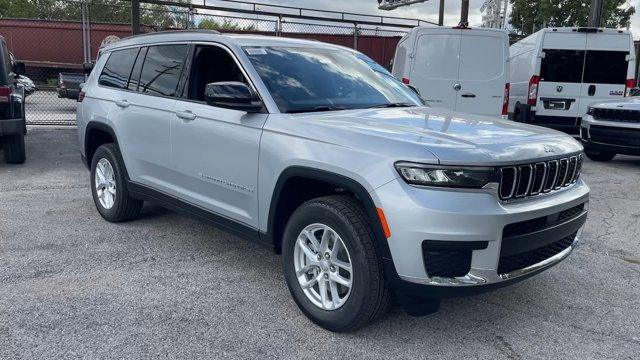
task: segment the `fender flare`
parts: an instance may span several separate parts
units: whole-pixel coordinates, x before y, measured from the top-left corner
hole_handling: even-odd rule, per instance
[[[290,179],[296,177],[306,178],[319,181],[330,183],[352,192],[362,204],[366,214],[370,222],[380,253],[381,258],[386,262],[391,259],[391,253],[381,224],[378,215],[377,208],[370,194],[362,184],[355,180],[346,176],[331,172],[319,169],[301,166],[291,166],[282,171],[277,181],[272,194],[269,210],[267,226],[267,232],[264,240],[273,245],[275,250],[277,246],[275,235],[275,231],[276,213],[283,189],[286,182]]]

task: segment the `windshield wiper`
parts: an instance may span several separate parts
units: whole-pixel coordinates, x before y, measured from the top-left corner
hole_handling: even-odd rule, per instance
[[[409,103],[389,103],[385,104],[380,104],[367,107],[368,108],[388,108],[407,107],[412,107],[416,106],[416,105]]]
[[[327,106],[323,105],[321,106],[317,106],[313,107],[296,109],[289,110],[285,113],[297,113],[312,112],[333,111],[346,110],[346,108],[345,107],[333,106]]]

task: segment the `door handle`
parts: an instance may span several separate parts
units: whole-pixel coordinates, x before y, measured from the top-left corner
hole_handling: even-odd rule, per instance
[[[196,117],[196,115],[192,112],[188,110],[184,110],[186,111],[178,111],[175,113],[177,117],[186,121],[191,121],[195,119]]]
[[[462,94],[461,96],[465,98],[474,98],[477,96],[474,94],[468,93],[466,94]]]
[[[588,89],[588,96],[594,96],[596,91],[596,86],[594,85],[590,85]]]
[[[119,100],[115,101],[115,103],[118,107],[122,108],[126,108],[131,104],[128,101],[123,99],[124,100]]]

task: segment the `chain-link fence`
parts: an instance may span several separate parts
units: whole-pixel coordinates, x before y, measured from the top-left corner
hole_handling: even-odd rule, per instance
[[[105,43],[129,36],[132,32],[131,17],[131,3],[126,1],[118,2],[103,0],[53,0],[28,2],[30,7],[17,10],[0,19],[0,34],[6,38],[10,49],[18,61],[26,62],[27,76],[35,83],[36,91],[27,96],[26,103],[27,123],[31,125],[75,125],[75,116],[77,105],[78,86],[84,79],[82,64],[96,59],[99,48]],[[419,20],[388,18],[365,15],[322,11],[282,6],[235,2],[245,6],[244,10],[173,2],[169,5],[157,0],[142,0],[140,11],[140,32],[148,32],[183,29],[209,29],[223,32],[256,34],[311,39],[342,45],[360,50],[383,65],[387,65],[392,57],[399,39],[410,27],[421,24]],[[269,7],[269,11],[259,11],[257,4],[262,8]],[[387,24],[395,21],[403,24]],[[254,9],[247,12],[246,6]]]

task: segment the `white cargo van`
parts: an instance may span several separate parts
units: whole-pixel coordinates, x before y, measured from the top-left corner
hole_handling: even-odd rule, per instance
[[[625,96],[628,90],[635,87],[635,52],[632,35],[629,31],[613,29],[583,28],[548,28],[537,32],[511,46],[510,50],[511,88],[509,113],[517,121],[551,127],[578,136],[581,119],[586,114],[589,105]]]
[[[509,88],[508,69],[509,42],[507,33],[503,30],[493,29],[458,27],[453,28],[437,27],[416,27],[403,37],[397,47],[392,72],[395,77],[418,89],[423,98],[432,106],[445,108],[462,112],[489,115],[506,115]]]

